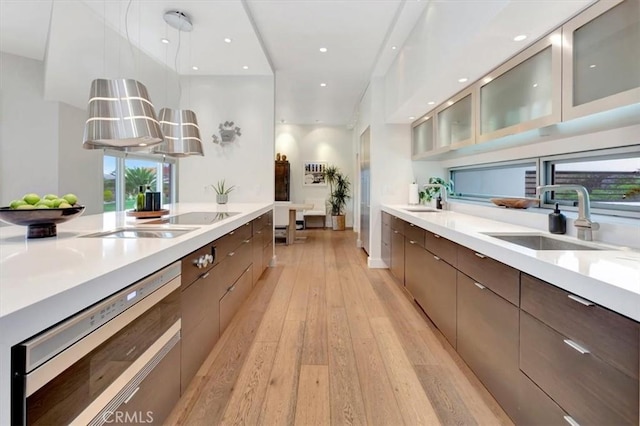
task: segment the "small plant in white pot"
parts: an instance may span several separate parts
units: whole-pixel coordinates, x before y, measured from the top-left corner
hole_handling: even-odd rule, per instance
[[[216,193],[216,202],[219,204],[226,204],[228,201],[228,194],[235,189],[234,185],[227,187],[224,179],[220,181],[218,181],[216,185],[209,185],[214,189]]]
[[[347,176],[342,174],[336,166],[330,166],[325,169],[325,181],[328,182],[330,189],[328,204],[332,218],[332,230],[345,230],[345,213],[347,200],[350,199],[350,186],[351,184]]]

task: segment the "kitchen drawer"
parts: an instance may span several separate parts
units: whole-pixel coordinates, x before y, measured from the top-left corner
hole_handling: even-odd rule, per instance
[[[405,265],[404,242],[404,237],[400,231],[393,231],[391,238],[391,272],[404,286],[405,274]]]
[[[476,281],[486,287],[515,305],[519,306],[520,271],[519,271],[480,253],[475,252],[462,246],[458,246],[457,253],[457,268]]]
[[[105,423],[130,424],[140,425],[145,424],[162,425],[179,399],[180,395],[180,342],[170,350],[124,402],[114,410],[110,412],[110,420]]]
[[[199,277],[213,267],[213,263],[203,268],[199,268],[195,265],[195,261],[200,257],[206,255],[214,255],[214,251],[212,243],[207,245],[197,250],[182,258],[181,263],[181,289],[183,291]]]
[[[390,214],[383,211],[382,213],[381,211],[382,223],[383,225],[387,225],[390,226],[391,224],[391,216]]]
[[[245,240],[249,242],[243,244],[234,251],[228,253],[225,259],[215,268],[221,267],[218,277],[222,284],[218,286],[219,291],[218,300],[222,297],[228,288],[232,286],[237,279],[251,264],[253,260],[253,255],[252,251],[251,240]]]
[[[382,241],[381,246],[381,257],[384,263],[389,267],[391,266],[391,248],[390,243]]]
[[[263,266],[263,270],[269,267],[272,259],[273,257],[273,244],[272,240],[270,240],[263,250],[263,254],[262,259],[263,263],[262,268]]]
[[[262,259],[264,246],[263,243],[263,233],[254,233],[252,240],[251,247],[252,254],[253,274],[253,286],[258,281],[263,271],[263,261]]]
[[[518,425],[533,426],[570,426],[565,418],[567,414],[547,395],[523,373],[519,371],[518,394],[519,407],[515,423]]]
[[[431,232],[427,231],[425,233],[425,248],[446,262],[455,267],[457,264],[457,250],[458,244]]]
[[[252,221],[252,230],[254,237],[256,233],[256,232],[262,229],[268,222],[269,224],[269,218],[266,212],[256,218]]]
[[[239,227],[213,242],[216,249],[214,264],[216,264],[223,260],[229,253],[237,249],[245,241],[250,240],[252,233],[251,221]]]
[[[398,233],[403,234],[404,234],[405,223],[407,223],[405,221],[395,216],[391,216],[391,227],[392,231],[398,231]]]
[[[540,280],[523,273],[521,280],[521,308],[536,318],[570,339],[589,349],[591,353],[619,369],[632,378],[638,378],[639,349],[638,344],[638,326],[636,322]]]
[[[581,425],[638,425],[638,381],[611,366],[590,353],[583,353],[570,345],[571,340],[521,310],[520,327],[520,368],[528,376],[546,393],[555,401],[574,419]]]
[[[408,241],[412,241],[416,244],[423,248],[425,247],[425,230],[416,225],[407,222],[405,223],[404,236]]]
[[[250,293],[252,288],[252,266],[249,266],[231,287],[227,291],[223,298],[219,301],[220,312],[220,336],[224,332],[233,317]]]
[[[491,291],[488,287],[482,288],[472,279],[458,271],[457,276],[457,351],[486,387],[509,416],[513,419],[517,418],[518,406],[517,390],[520,371],[518,365],[518,327],[519,309],[515,306]]]
[[[392,231],[390,225],[391,224],[387,224],[383,223],[382,225],[381,232],[381,241],[384,243],[390,244]]]

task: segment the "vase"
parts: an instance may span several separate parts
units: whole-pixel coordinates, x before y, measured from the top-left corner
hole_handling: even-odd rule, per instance
[[[340,215],[336,216],[332,216],[332,229],[336,231],[344,231],[345,229],[345,216],[343,215]]]
[[[228,201],[228,194],[217,194],[216,197],[216,202],[219,204],[226,204]]]

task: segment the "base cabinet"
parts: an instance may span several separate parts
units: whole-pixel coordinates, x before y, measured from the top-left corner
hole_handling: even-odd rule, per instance
[[[512,419],[516,419],[518,410],[517,385],[519,379],[518,354],[519,329],[518,331],[519,309],[481,284],[476,282],[462,273],[457,272],[457,351]]]
[[[405,268],[404,237],[400,230],[393,230],[391,236],[391,272],[400,283],[404,284],[405,278]]]
[[[226,329],[234,316],[251,291],[252,287],[252,266],[249,266],[242,274],[227,290],[220,300],[220,333],[222,334]]]
[[[533,426],[569,426],[566,417],[567,415],[559,406],[522,372],[520,371],[517,391],[519,404],[517,415],[514,422],[518,425]]]

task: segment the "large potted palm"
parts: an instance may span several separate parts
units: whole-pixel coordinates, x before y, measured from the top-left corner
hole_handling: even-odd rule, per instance
[[[347,176],[342,174],[336,166],[330,166],[325,169],[325,181],[329,184],[330,192],[328,202],[328,204],[332,219],[332,230],[345,230],[345,214],[347,201],[350,197],[350,182]]]

